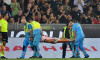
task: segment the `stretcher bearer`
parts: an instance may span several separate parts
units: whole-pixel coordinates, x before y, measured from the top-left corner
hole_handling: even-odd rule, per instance
[[[73,31],[68,24],[64,27],[63,32],[62,38],[74,39],[73,38]],[[65,58],[67,45],[69,45],[70,48],[73,53],[74,49],[74,43],[72,42],[64,42],[62,45],[63,51],[62,58]]]
[[[73,32],[75,39],[75,43],[74,48],[75,48],[73,58],[78,58],[79,49],[77,48],[79,47],[83,53],[86,59],[87,58],[90,56],[86,53],[84,46],[83,48],[83,43],[85,35],[84,35],[81,25],[79,23],[75,23],[74,20],[71,20],[70,23],[73,29],[74,33]],[[75,37],[75,36],[76,36],[77,37]]]
[[[3,13],[3,17],[0,21],[0,33],[1,45],[1,58],[7,58],[5,57],[4,56],[4,52],[5,46],[8,41],[8,33],[7,35],[8,29],[8,22],[7,21],[8,17],[8,13]]]
[[[24,24],[25,37],[23,44],[23,49],[22,54],[20,58],[24,58],[27,50],[28,45],[30,44],[30,45],[33,51],[33,45],[32,41],[28,40],[30,39],[30,33],[31,27],[30,29],[31,24],[29,22],[28,23],[24,17],[26,16],[22,16],[21,23]]]
[[[39,51],[39,43],[41,39],[42,31],[41,27],[39,22],[35,21],[30,22],[32,23],[32,27],[30,28],[32,28],[30,37],[32,37],[29,39],[33,41],[34,53],[32,58],[42,58],[42,57]],[[34,37],[34,39],[31,38]],[[32,20],[32,19],[31,18],[31,20]]]

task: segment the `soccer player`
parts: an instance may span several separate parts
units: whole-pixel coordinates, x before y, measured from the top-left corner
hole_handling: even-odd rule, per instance
[[[21,23],[24,24],[25,37],[23,44],[23,50],[22,54],[20,58],[24,58],[27,50],[28,45],[30,44],[30,45],[33,51],[33,45],[32,41],[28,40],[30,39],[30,31],[31,27],[30,29],[31,24],[25,20],[27,19],[24,18],[24,16],[22,16]]]
[[[74,20],[70,20],[70,23],[73,29],[74,33],[73,32],[75,39],[75,43],[74,48],[75,48],[73,57],[71,58],[78,58],[79,51],[78,46],[80,48],[83,53],[86,59],[87,58],[90,56],[86,53],[84,46],[83,48],[83,43],[85,35],[84,35],[81,25],[79,23],[75,23],[75,21]],[[76,37],[75,38],[75,36],[76,36]]]
[[[41,54],[39,52],[39,43],[41,39],[41,35],[43,35],[42,32],[42,30],[39,22],[35,21],[31,21],[30,23],[32,23],[32,27],[30,28],[32,28],[30,38],[30,40],[34,41],[33,42],[34,52],[33,56],[34,55],[32,58],[42,58]],[[32,37],[34,37],[34,39],[31,38]],[[32,19],[31,18],[31,20],[32,20]]]
[[[8,41],[8,33],[7,35],[8,29],[8,24],[7,20],[9,17],[8,18],[8,13],[3,13],[3,17],[0,21],[0,39],[2,40],[1,43],[1,58],[7,58],[5,57],[4,56],[4,52],[5,46]]]

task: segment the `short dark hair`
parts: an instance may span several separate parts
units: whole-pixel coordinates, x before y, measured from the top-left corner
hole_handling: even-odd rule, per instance
[[[2,5],[2,7],[7,5],[4,5],[6,4]]]
[[[6,12],[2,14],[2,17],[7,16],[5,15],[9,13]]]
[[[74,4],[74,8],[79,6],[75,5]]]

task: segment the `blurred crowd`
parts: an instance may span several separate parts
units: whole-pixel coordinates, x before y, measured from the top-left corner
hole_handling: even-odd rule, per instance
[[[67,24],[69,20],[73,20],[72,19],[82,24],[100,24],[100,0],[0,0],[0,21],[2,18],[2,14],[6,12],[8,13],[9,17],[8,22],[13,24],[16,23],[21,23],[21,19],[24,15],[26,19],[28,21],[31,16],[34,20],[35,20],[41,23],[42,24]]]

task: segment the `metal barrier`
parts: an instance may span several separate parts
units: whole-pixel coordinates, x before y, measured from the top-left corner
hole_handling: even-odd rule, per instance
[[[41,24],[43,30],[49,30],[53,29],[53,30],[57,29],[61,29],[66,25],[64,24]],[[100,29],[100,24],[81,24],[83,29]],[[24,25],[23,24],[19,24],[15,23],[16,24],[9,24],[8,29],[21,29],[19,30],[23,29]]]

